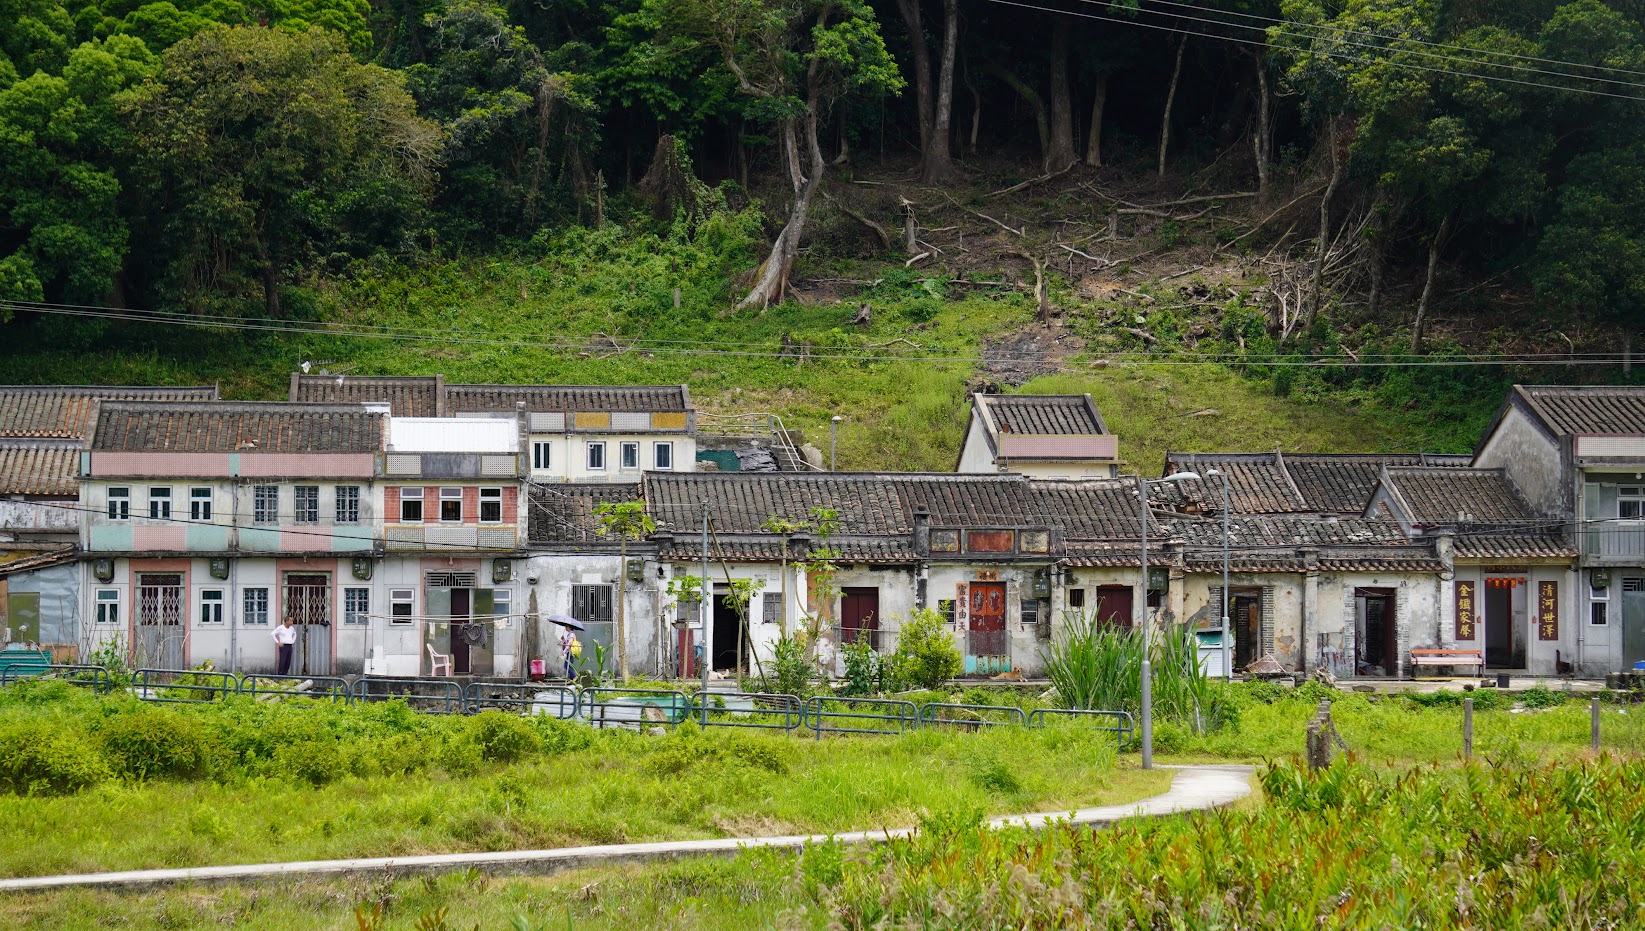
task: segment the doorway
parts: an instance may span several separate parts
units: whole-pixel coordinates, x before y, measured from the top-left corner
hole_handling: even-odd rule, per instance
[[[330,576],[322,574],[288,574],[285,579],[284,608],[285,616],[292,617],[298,636],[292,672],[301,675],[328,675],[332,672],[331,641],[331,599]]]
[[[1006,585],[1002,582],[975,582],[969,586],[969,629],[967,639],[967,672],[986,673],[1001,671],[1009,668],[1006,622]]]
[[[747,652],[747,645],[738,613],[729,593],[721,589],[716,591],[713,601],[712,631],[713,671],[740,672]]]
[[[139,574],[138,600],[135,620],[138,630],[135,646],[137,653],[135,660],[137,664],[169,669],[186,669],[184,628],[182,624],[182,605],[183,575],[174,573],[158,574]]]
[[[1095,592],[1095,603],[1093,615],[1099,624],[1105,627],[1130,630],[1133,625],[1133,590],[1132,586],[1111,585],[1096,587]]]
[[[1231,591],[1229,599],[1230,622],[1233,628],[1234,642],[1233,656],[1235,670],[1242,670],[1257,661],[1261,644],[1261,598],[1259,592],[1243,593]]]
[[[1485,613],[1485,662],[1488,667],[1518,669],[1524,666],[1524,643],[1517,633],[1517,619],[1523,610],[1525,583],[1524,577],[1487,577],[1485,587],[1484,607]]]
[[[472,663],[471,649],[472,635],[469,629],[472,625],[467,621],[472,615],[472,589],[450,589],[451,644],[450,642],[453,675],[471,675]]]
[[[879,589],[872,587],[850,587],[842,589],[840,645],[866,641],[875,651],[879,649],[878,635],[879,627]]]
[[[1645,661],[1645,578],[1630,578],[1622,579],[1621,589],[1622,609],[1622,671],[1632,671],[1636,662]]]
[[[1356,675],[1381,677],[1398,675],[1399,661],[1394,601],[1392,592],[1381,589],[1356,589]]]

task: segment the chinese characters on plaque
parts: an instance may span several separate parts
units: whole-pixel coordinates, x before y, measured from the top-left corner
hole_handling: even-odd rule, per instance
[[[1456,608],[1455,627],[1455,639],[1462,641],[1470,641],[1476,639],[1476,622],[1477,618],[1475,601],[1476,583],[1472,581],[1459,581],[1455,582],[1455,604]]]
[[[1558,582],[1554,581],[1538,582],[1537,612],[1538,638],[1543,641],[1559,640],[1559,623],[1557,597]]]

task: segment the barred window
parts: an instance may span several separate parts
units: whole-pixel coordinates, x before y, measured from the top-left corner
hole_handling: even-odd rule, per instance
[[[276,523],[278,519],[279,497],[279,490],[277,485],[260,485],[253,488],[254,506],[253,519],[255,523],[266,524]]]
[[[244,589],[243,595],[242,624],[247,625],[267,625],[269,618],[269,593],[267,588],[261,587]]]
[[[319,522],[319,487],[311,485],[299,485],[294,487],[294,522],[301,524],[311,524]]]
[[[344,625],[364,625],[369,623],[370,599],[370,589],[362,587],[344,588]]]
[[[360,486],[336,486],[335,493],[336,524],[349,524],[358,523],[360,519]]]

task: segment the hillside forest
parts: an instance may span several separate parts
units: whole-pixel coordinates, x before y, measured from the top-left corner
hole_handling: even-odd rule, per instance
[[[713,335],[787,351],[805,340],[880,351],[987,349],[991,313],[1003,329],[1091,310],[1076,351],[1235,353],[1282,396],[1299,381],[1263,361],[1617,349],[1645,306],[1645,6],[1630,0],[878,0],[0,0],[0,310],[12,380],[58,380],[89,371],[64,362],[168,343],[118,311],[128,308],[252,328],[210,344],[250,358],[311,323],[379,325],[391,300],[483,326],[530,306],[523,331],[622,340]],[[216,377],[244,395],[277,389],[279,375],[223,376],[184,338],[182,360],[124,374],[147,379]],[[1400,405],[1470,381],[1492,399],[1516,371],[1405,380]],[[1301,379],[1359,397],[1396,376],[1361,370]],[[542,306],[550,297],[599,299],[598,321]],[[694,377],[640,363],[592,379]],[[273,354],[283,361],[355,345],[312,340]],[[872,331],[851,329],[853,309],[879,303]],[[1148,260],[1182,259],[1139,285]],[[920,331],[944,320],[960,325],[948,339]],[[800,306],[848,304],[822,321]],[[935,319],[959,299],[972,310]]]

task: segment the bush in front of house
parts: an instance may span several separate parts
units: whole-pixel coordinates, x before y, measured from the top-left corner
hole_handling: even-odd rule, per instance
[[[20,795],[51,795],[70,794],[108,779],[112,775],[97,746],[80,732],[59,727],[41,719],[0,723],[0,789]]]
[[[160,709],[145,709],[105,717],[98,731],[105,758],[113,771],[122,776],[138,780],[161,778],[196,779],[208,775],[213,767],[209,748],[219,745],[195,717]]]
[[[941,613],[931,609],[917,609],[900,627],[897,649],[890,657],[890,665],[897,679],[917,688],[936,689],[943,687],[947,681],[961,674],[964,668],[963,659]]]

